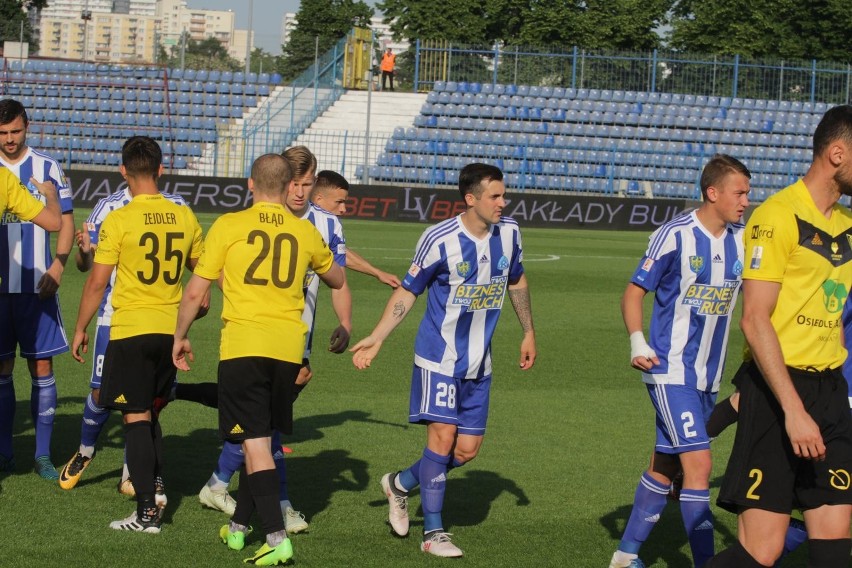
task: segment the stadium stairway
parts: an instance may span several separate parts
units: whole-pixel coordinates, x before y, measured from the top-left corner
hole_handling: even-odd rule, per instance
[[[367,105],[368,93],[364,91],[348,91],[325,112],[321,115],[295,140],[294,145],[306,145],[317,155],[319,169],[332,169],[339,172],[351,182],[356,182],[356,164],[375,163],[377,154],[382,151],[396,129],[412,127],[426,100],[426,94],[387,92],[372,92],[370,104],[369,144],[365,143],[367,124]],[[365,161],[365,147],[368,145],[370,154]]]

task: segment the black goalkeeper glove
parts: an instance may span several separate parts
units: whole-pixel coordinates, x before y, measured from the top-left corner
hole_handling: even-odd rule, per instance
[[[343,353],[348,347],[350,340],[350,333],[342,326],[338,326],[332,333],[330,340],[329,351],[338,354]]]

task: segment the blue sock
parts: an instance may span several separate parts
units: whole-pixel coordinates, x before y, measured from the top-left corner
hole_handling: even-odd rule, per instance
[[[682,489],[680,493],[680,506],[683,520],[693,557],[693,561],[696,568],[701,568],[714,554],[714,541],[713,516],[710,507],[710,489],[703,490],[693,489]]]
[[[657,522],[666,504],[669,487],[662,485],[645,472],[641,478],[635,493],[633,508],[621,541],[617,549],[630,554],[637,554],[640,548]]]
[[[420,484],[420,469],[422,460],[419,459],[408,468],[402,471],[398,474],[397,481],[406,491],[410,491]]]
[[[110,415],[110,410],[102,407],[96,404],[90,392],[86,400],[84,407],[81,429],[81,446],[87,448],[94,448],[94,447],[101,432]],[[86,457],[92,457],[93,454]]]
[[[781,558],[784,558],[788,554],[795,550],[806,541],[808,537],[805,525],[800,519],[791,519],[785,537],[785,542]]]
[[[214,475],[227,486],[235,472],[239,470],[242,466],[244,462],[244,457],[241,444],[225,441],[222,448]]]
[[[441,515],[445,493],[447,465],[451,459],[449,455],[443,456],[433,452],[426,448],[420,461],[420,478],[423,482],[421,486],[421,503],[424,515],[424,533],[444,529]]]
[[[282,448],[279,432],[275,431],[272,436],[272,445],[271,450],[276,470],[278,475],[279,485],[279,501],[289,501],[287,489],[287,475],[286,470],[285,455]]]
[[[36,433],[36,444],[35,457],[50,456],[50,445],[57,401],[57,392],[54,374],[41,377],[32,377],[31,402],[31,411]]]
[[[400,472],[397,478],[398,482],[406,491],[410,491],[420,484],[420,466],[421,460],[418,460],[408,468]],[[461,462],[454,457],[451,462],[447,465],[447,473],[456,468],[463,466],[467,462]]]
[[[14,418],[16,406],[16,402],[13,378],[12,375],[0,375],[0,455],[9,458],[13,457],[13,448],[12,443]]]

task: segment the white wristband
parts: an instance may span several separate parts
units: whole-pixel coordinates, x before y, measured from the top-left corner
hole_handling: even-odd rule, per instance
[[[636,331],[630,334],[631,354],[631,361],[638,357],[644,357],[650,360],[651,359],[656,357],[656,354],[652,348],[647,344],[642,331]]]

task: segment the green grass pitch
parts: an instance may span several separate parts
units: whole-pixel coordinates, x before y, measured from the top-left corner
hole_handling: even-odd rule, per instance
[[[493,344],[495,375],[487,434],[479,458],[450,475],[444,512],[446,527],[466,554],[460,564],[485,567],[606,567],[626,521],[639,475],[645,467],[654,441],[652,408],[638,374],[628,366],[629,345],[620,316],[620,296],[648,241],[645,233],[525,229],[525,267],[531,287],[539,357],[532,371],[518,370],[520,327],[508,301]],[[379,481],[382,474],[408,465],[419,456],[426,436],[423,427],[407,424],[407,405],[414,336],[425,302],[420,298],[413,312],[391,336],[369,370],[357,372],[349,354],[335,355],[323,350],[335,323],[327,291],[322,291],[312,363],[316,377],[295,405],[295,433],[287,438],[290,493],[295,506],[307,516],[311,532],[293,536],[295,567],[360,566],[366,567],[433,566],[446,562],[423,554],[417,549],[422,525],[418,495],[411,498],[412,530],[407,540],[391,537]],[[115,532],[107,524],[134,511],[134,503],[115,492],[122,462],[123,440],[119,416],[111,417],[100,440],[98,454],[75,490],[66,492],[32,472],[34,432],[29,413],[29,382],[24,361],[19,360],[14,374],[18,400],[15,432],[17,474],[0,478],[0,565],[52,567],[235,566],[261,543],[258,530],[241,553],[230,551],[216,539],[225,515],[200,507],[196,494],[214,469],[219,451],[215,411],[189,402],[173,402],[162,414],[166,458],[165,475],[169,502],[161,535]],[[378,266],[402,276],[407,269],[422,225],[344,220],[349,246]],[[54,359],[59,396],[52,449],[57,468],[76,451],[91,362],[81,365],[66,354]],[[686,568],[692,563],[676,503],[669,505],[641,553],[648,566]],[[218,354],[221,296],[215,293],[211,313],[190,330],[196,357],[192,372],[179,374],[180,382],[214,381]],[[391,290],[369,277],[348,271],[354,299],[353,343],[373,329]],[[69,262],[60,291],[67,332],[71,338],[84,277]],[[733,437],[733,428],[714,443],[713,499],[717,493]],[[732,392],[729,381],[742,351],[742,335],[734,323],[722,397]],[[717,518],[717,549],[735,539],[735,517],[714,507]],[[206,231],[214,216],[199,215]],[[78,224],[88,212],[76,211]]]

